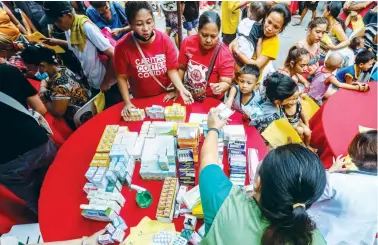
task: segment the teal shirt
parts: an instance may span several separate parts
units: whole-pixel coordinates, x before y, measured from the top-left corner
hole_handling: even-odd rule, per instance
[[[199,183],[202,206],[204,214],[205,229],[205,233],[207,234],[221,206],[228,196],[232,188],[232,184],[220,167],[214,164],[212,164],[207,166],[201,171],[200,176]]]
[[[217,245],[244,244],[246,240],[250,244],[260,244],[265,229],[269,226],[269,222],[263,218],[259,207],[255,200],[251,198],[238,187],[233,186],[227,177],[219,166],[213,164],[207,166],[201,171],[199,181],[202,206],[204,212],[205,230],[206,234],[205,238],[201,241],[201,245]],[[322,245],[327,244],[318,230],[315,230],[312,235],[312,245]]]

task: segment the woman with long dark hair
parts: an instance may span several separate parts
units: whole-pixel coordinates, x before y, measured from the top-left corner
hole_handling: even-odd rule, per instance
[[[284,145],[270,151],[261,164],[255,177],[253,198],[239,188],[233,185],[218,165],[218,132],[227,122],[219,119],[217,110],[212,108],[208,117],[208,133],[201,150],[201,160],[199,185],[204,216],[206,235],[201,244],[215,245],[238,244],[287,245],[285,244],[305,245],[314,244],[318,245],[327,244],[306,211],[322,194],[326,185],[326,175],[322,164],[317,156],[307,148],[297,144]]]

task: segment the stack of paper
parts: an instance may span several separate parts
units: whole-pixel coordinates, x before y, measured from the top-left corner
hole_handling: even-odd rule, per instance
[[[231,138],[245,138],[246,136],[245,130],[243,125],[225,125],[223,128],[223,133],[224,141],[228,142],[230,139]]]

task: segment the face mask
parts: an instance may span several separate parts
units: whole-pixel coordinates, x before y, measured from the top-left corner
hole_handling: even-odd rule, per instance
[[[148,39],[146,39],[142,36],[138,34],[138,33],[134,31],[134,37],[144,42],[147,42],[148,41],[154,36],[155,32],[153,31]]]

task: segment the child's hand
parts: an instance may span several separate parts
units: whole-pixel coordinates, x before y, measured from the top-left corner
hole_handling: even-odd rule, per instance
[[[362,92],[367,92],[369,89],[369,87],[367,83],[353,82],[352,85],[357,86],[358,86],[357,89],[357,91]]]
[[[347,157],[343,157],[343,155],[339,155],[337,158],[333,157],[333,165],[329,168],[329,172],[336,172],[343,171],[346,170],[342,167],[346,164],[345,159]]]

